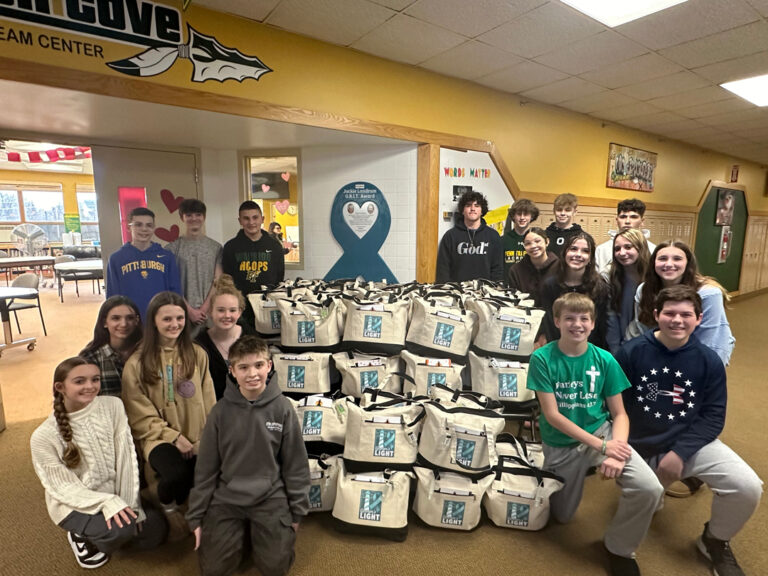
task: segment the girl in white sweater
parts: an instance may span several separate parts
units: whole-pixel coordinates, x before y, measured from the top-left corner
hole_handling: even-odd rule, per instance
[[[147,549],[158,545],[164,540],[167,530],[163,516],[151,509],[142,509],[139,496],[139,479],[136,453],[122,402],[116,397],[100,396],[100,368],[79,356],[60,362],[54,373],[54,411],[31,435],[32,464],[44,488],[47,507],[51,520],[68,532],[68,539],[79,565],[84,568],[96,568],[106,563],[111,553],[125,545],[141,549]]]

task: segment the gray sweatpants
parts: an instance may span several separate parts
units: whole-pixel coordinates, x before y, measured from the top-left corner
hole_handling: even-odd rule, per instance
[[[100,513],[91,515],[74,511],[58,524],[62,528],[86,538],[101,552],[110,555],[122,546],[127,549],[148,550],[156,547],[163,543],[168,531],[166,522],[162,514],[150,507],[144,507],[146,517],[140,532],[134,519],[131,524],[124,523],[121,529],[113,520],[108,530],[104,515]]]
[[[293,563],[295,557],[294,548],[296,535],[292,527],[292,517],[286,498],[272,498],[256,506],[243,507],[226,504],[211,504],[202,520],[201,544],[199,550],[199,562],[202,576],[223,576],[235,573],[243,556],[244,537],[246,526],[250,525],[251,550],[254,562],[262,576],[281,576],[287,573]]]
[[[762,482],[755,472],[728,446],[717,439],[702,448],[684,463],[682,478],[696,477],[708,485],[714,494],[709,529],[711,536],[721,540],[729,540],[741,530],[758,506],[762,495]],[[646,460],[654,471],[664,453]]]
[[[604,544],[609,551],[620,556],[631,557],[644,538],[656,509],[663,495],[664,490],[654,472],[634,450],[625,465],[621,475],[616,482],[622,490],[617,510],[605,533]],[[584,481],[589,467],[600,466],[605,456],[583,444],[572,447],[553,447],[543,444],[545,459],[544,469],[554,472],[565,479],[564,488],[551,496],[551,513],[555,520],[561,523],[568,523],[575,513],[582,498]],[[611,439],[611,422],[606,422],[594,435]]]

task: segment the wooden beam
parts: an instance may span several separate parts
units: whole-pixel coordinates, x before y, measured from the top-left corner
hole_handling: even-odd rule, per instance
[[[439,192],[440,146],[433,144],[423,144],[418,147],[417,156],[417,197],[416,280],[420,282],[433,282],[435,278],[439,224]]]

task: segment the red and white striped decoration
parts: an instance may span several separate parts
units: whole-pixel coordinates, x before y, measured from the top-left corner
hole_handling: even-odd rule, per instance
[[[44,163],[57,162],[63,160],[73,160],[87,158],[91,158],[91,149],[88,147],[60,147],[55,149],[46,151],[13,152],[0,150],[0,160],[12,162],[37,163]]]

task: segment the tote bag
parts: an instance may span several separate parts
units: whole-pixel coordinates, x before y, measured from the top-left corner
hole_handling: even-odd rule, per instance
[[[282,299],[277,302],[281,315],[281,346],[284,350],[297,351],[309,350],[318,351],[332,351],[337,349],[341,341],[344,320],[343,315],[343,306],[336,300],[330,299],[321,304],[299,301],[291,301]]]
[[[302,435],[305,442],[325,442],[343,445],[346,433],[346,398],[335,399],[321,395],[313,395],[292,402],[296,411],[302,431]]]
[[[392,293],[385,301],[365,301],[358,298],[345,299],[346,311],[346,317],[343,334],[343,348],[365,352],[392,355],[400,352],[404,348],[409,316],[410,304],[407,300],[397,300]]]
[[[308,352],[303,354],[273,353],[272,358],[279,388],[286,393],[309,394],[321,394],[329,392],[331,387],[329,367],[330,363],[330,354],[321,352]]]
[[[441,384],[453,389],[460,389],[462,385],[462,371],[465,365],[454,362],[448,358],[434,358],[418,355],[403,349],[399,357],[404,361],[406,374],[412,378],[413,383],[407,381],[403,382],[403,392],[417,396],[429,396],[430,387],[435,384]]]
[[[491,357],[482,357],[470,351],[469,360],[472,390],[504,403],[513,403],[521,405],[535,405],[536,401],[535,392],[526,388],[528,368],[528,364],[520,362]]]
[[[481,517],[482,499],[494,479],[493,472],[476,480],[456,473],[434,470],[416,466],[414,470],[417,481],[417,486],[413,509],[419,518],[427,524],[434,527],[468,531],[474,529],[478,524]]]
[[[310,482],[309,495],[309,513],[332,511],[335,502],[341,459],[339,455],[331,456],[325,455],[317,456],[309,455]]]
[[[465,309],[459,300],[452,306],[439,306],[434,299],[414,298],[412,305],[412,317],[406,338],[406,348],[410,351],[420,355],[449,358],[453,361],[461,363],[465,358],[470,345],[477,320],[477,314],[470,310]]]
[[[344,394],[350,395],[359,399],[366,388],[372,388],[386,390],[391,392],[400,393],[402,386],[399,377],[392,375],[398,371],[400,362],[397,356],[388,357],[384,356],[357,354],[349,352],[340,352],[333,355],[334,362],[342,377],[341,389]]]
[[[477,331],[472,344],[472,348],[484,356],[526,358],[533,353],[535,339],[544,315],[544,310],[532,308],[521,308],[511,305],[503,300],[485,299],[468,302],[467,307],[477,313],[482,329]]]

